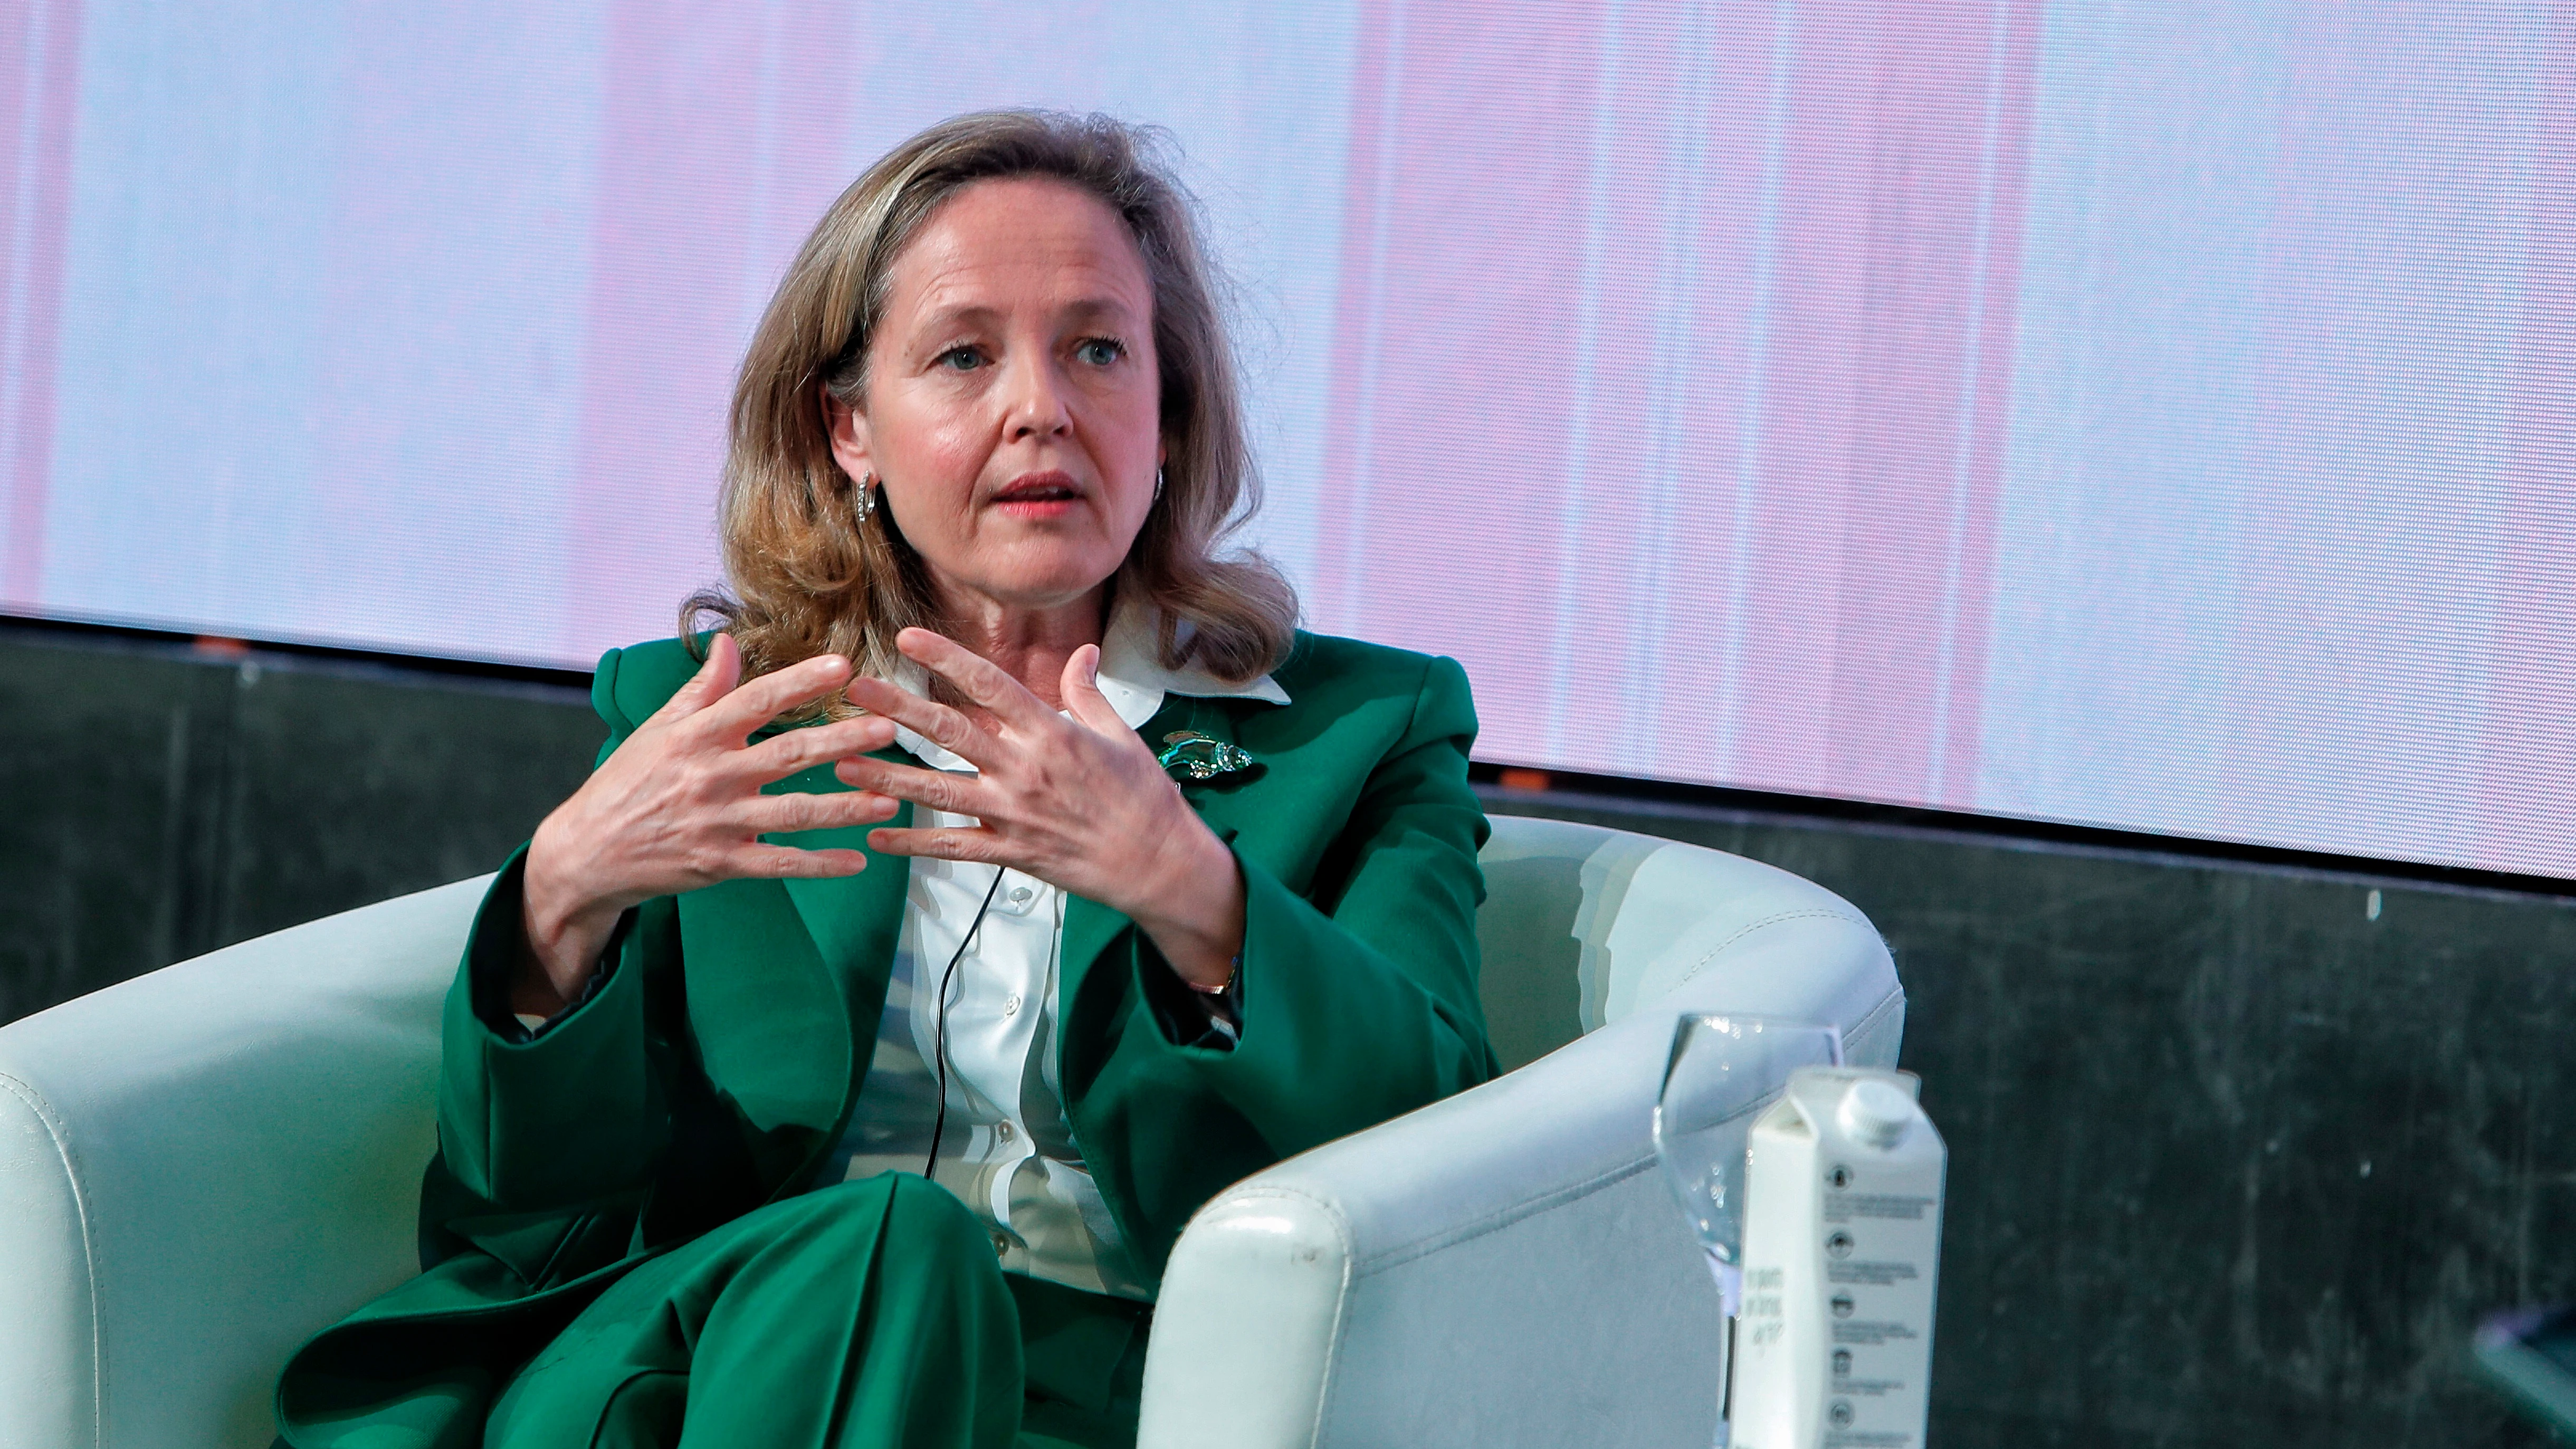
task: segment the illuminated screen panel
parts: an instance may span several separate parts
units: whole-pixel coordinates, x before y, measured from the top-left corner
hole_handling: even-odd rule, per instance
[[[21,612],[515,661],[585,664],[604,646],[670,632],[676,600],[715,576],[710,532],[721,413],[738,350],[801,232],[866,160],[926,121],[985,104],[1100,108],[1172,128],[1233,270],[1271,504],[1258,538],[1301,584],[1313,626],[1460,656],[1477,682],[1487,759],[1962,809],[2566,876],[2576,865],[2576,11],[2551,3],[1707,0],[1703,3],[892,4],[27,2],[0,27],[0,604]]]

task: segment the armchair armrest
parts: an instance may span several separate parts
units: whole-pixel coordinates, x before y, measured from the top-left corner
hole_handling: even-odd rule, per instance
[[[416,1205],[421,1173],[433,1150],[439,1008],[485,880],[468,881],[325,919],[175,965],[0,1028],[0,1315],[10,1349],[0,1355],[0,1445],[267,1446],[274,1434],[269,1401],[277,1369],[300,1340],[417,1272]]]
[[[1649,1124],[1678,1013],[1736,1011],[1830,1021],[1842,1026],[1851,1062],[1893,1065],[1904,1003],[1885,945],[1856,911],[1809,885],[1831,907],[1787,914],[1704,958],[1644,1008],[1492,1083],[1292,1159],[1229,1189],[1200,1211],[1175,1249],[1159,1299],[1143,1402],[1142,1449],[1214,1446],[1446,1445],[1707,1443],[1716,1417],[1717,1301],[1694,1244],[1655,1167]]]

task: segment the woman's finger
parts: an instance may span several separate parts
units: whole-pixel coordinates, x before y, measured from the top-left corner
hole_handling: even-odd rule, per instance
[[[900,801],[880,793],[863,791],[821,793],[800,791],[752,797],[729,814],[728,819],[737,828],[751,834],[771,834],[843,828],[874,823],[888,818],[900,808]]]
[[[895,721],[872,715],[789,730],[742,751],[740,763],[749,774],[764,783],[793,775],[825,761],[870,753],[894,742]]]
[[[1083,645],[1068,658],[1060,682],[1061,695],[1068,711],[1076,721],[1094,732],[1114,738],[1135,738],[1134,734],[1096,685],[1100,653],[1097,645]]]
[[[950,681],[969,699],[1006,724],[1024,729],[1051,719],[1053,711],[1003,669],[943,635],[914,626],[898,633],[897,646],[906,656]]]
[[[732,690],[739,680],[741,662],[739,646],[729,634],[716,633],[710,641],[707,655],[698,672],[645,721],[647,725],[674,720],[697,712]]]
[[[998,743],[955,709],[924,698],[887,681],[865,676],[851,680],[844,697],[872,714],[890,718],[966,760],[988,770],[999,762]]]
[[[848,659],[825,653],[744,683],[704,712],[708,727],[737,742],[783,713],[838,690],[851,673]]]
[[[865,852],[847,849],[825,849],[809,850],[786,846],[746,845],[728,858],[728,878],[758,878],[807,879],[855,875],[868,867]]]
[[[991,785],[975,775],[899,765],[869,757],[845,758],[835,769],[836,776],[854,789],[897,798],[950,813],[984,817],[996,803]]]
[[[976,863],[1009,864],[1001,859],[1003,840],[994,832],[980,828],[886,828],[870,831],[867,846],[881,854],[928,857]]]

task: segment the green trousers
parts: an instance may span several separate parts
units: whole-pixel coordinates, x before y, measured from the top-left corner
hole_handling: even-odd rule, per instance
[[[889,1174],[772,1203],[638,1267],[605,1292],[511,1378],[492,1406],[482,1444],[489,1449],[982,1449],[1133,1445],[1145,1346],[1145,1308],[1001,1272],[982,1228],[949,1193],[909,1174]]]

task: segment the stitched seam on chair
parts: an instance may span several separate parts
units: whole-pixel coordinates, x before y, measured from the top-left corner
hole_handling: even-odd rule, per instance
[[[1228,1193],[1223,1200],[1230,1203],[1251,1199],[1294,1199],[1320,1210],[1334,1227],[1342,1248],[1341,1282],[1334,1301],[1334,1319],[1324,1363],[1308,1449],[1321,1443],[1339,1377],[1337,1370],[1343,1352],[1348,1326],[1348,1298],[1355,1276],[1352,1237],[1347,1217],[1337,1206],[1313,1194],[1283,1186],[1261,1186]]]
[[[1651,1153],[1588,1178],[1502,1207],[1474,1220],[1375,1255],[1357,1269],[1355,1277],[1373,1276],[1573,1203],[1633,1177],[1654,1164]]]
[[[1864,1035],[1872,1029],[1874,1025],[1903,1003],[1904,995],[1900,984],[1899,988],[1886,996],[1857,1022],[1846,1036],[1846,1040]]]
[[[1779,913],[1745,924],[1709,950],[1667,990],[1675,989],[1689,982],[1727,949],[1756,931],[1785,922],[1804,919],[1825,919],[1840,920],[1874,930],[1865,919],[1850,913],[1819,908],[1811,908]]]
[[[103,1444],[105,1361],[103,1339],[103,1314],[99,1298],[98,1256],[89,1204],[65,1128],[46,1110],[43,1099],[33,1087],[5,1073],[0,1073],[0,1087],[20,1099],[47,1131],[62,1165],[74,1199],[85,1261],[92,1334],[92,1446]]]

